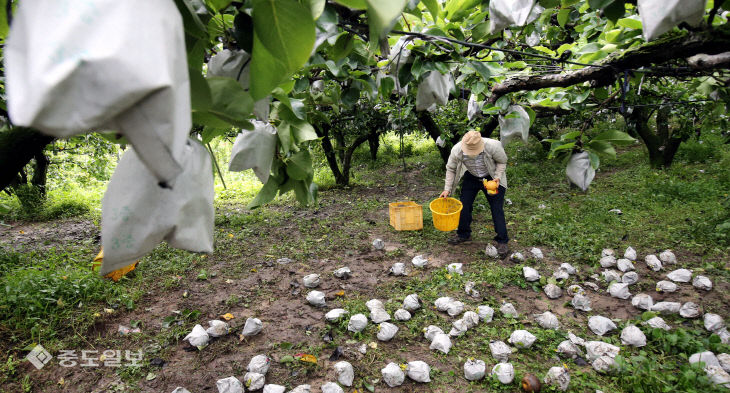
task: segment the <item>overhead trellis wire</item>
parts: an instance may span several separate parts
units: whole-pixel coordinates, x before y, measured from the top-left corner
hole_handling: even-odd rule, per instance
[[[530,57],[548,60],[552,62],[558,61],[562,63],[577,65],[588,67],[598,67],[600,68],[611,67],[606,65],[592,64],[578,62],[567,60],[563,60],[545,55],[538,54],[503,48],[499,48],[493,46],[469,42],[446,37],[414,32],[408,32],[395,30],[391,33],[396,34],[405,35],[419,38],[425,41],[441,41],[464,46],[497,51],[514,55]]]

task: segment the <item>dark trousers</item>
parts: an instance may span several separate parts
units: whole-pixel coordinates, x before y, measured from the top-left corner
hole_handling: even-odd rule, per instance
[[[504,197],[506,189],[500,184],[497,195],[489,195],[484,187],[482,180],[476,177],[468,171],[464,174],[461,189],[460,200],[463,206],[460,216],[459,225],[457,231],[457,235],[464,238],[471,237],[471,229],[473,206],[474,201],[479,191],[483,191],[489,204],[496,235],[493,239],[499,243],[507,243],[509,239],[508,237],[503,207],[504,203]],[[489,176],[487,179],[492,180]]]

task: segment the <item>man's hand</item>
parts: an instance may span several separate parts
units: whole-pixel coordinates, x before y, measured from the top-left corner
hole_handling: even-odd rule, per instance
[[[448,191],[444,191],[440,194],[440,198],[444,198],[448,197],[448,196],[450,192]]]
[[[500,183],[499,177],[497,177],[493,179],[497,184],[497,187],[499,187],[499,183]]]

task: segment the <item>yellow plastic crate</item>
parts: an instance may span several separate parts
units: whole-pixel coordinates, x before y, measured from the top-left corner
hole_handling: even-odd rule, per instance
[[[389,212],[390,224],[394,229],[399,231],[408,230],[419,230],[423,228],[423,217],[422,206],[412,201],[408,201],[406,202],[395,202],[389,204]]]

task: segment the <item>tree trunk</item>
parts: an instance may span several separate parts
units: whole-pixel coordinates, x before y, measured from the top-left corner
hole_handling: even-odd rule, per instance
[[[31,184],[38,189],[39,192],[42,199],[45,200],[46,196],[46,192],[47,172],[50,162],[46,155],[41,151],[35,158],[35,168],[33,176],[31,180]]]
[[[632,112],[627,118],[635,127],[636,134],[641,138],[647,148],[649,156],[650,166],[656,169],[669,168],[671,165],[680,145],[688,137],[672,135],[669,129],[669,107],[662,107],[657,111],[656,118],[656,133],[652,130],[648,123],[651,116],[651,111],[646,108],[640,107],[634,107]]]
[[[4,189],[17,179],[17,175],[30,160],[41,155],[44,147],[56,139],[50,136],[45,135],[35,130],[21,127],[16,127],[8,131],[0,133],[0,169],[0,190]]]
[[[440,127],[436,123],[431,116],[429,112],[425,111],[417,111],[416,113],[419,121],[428,133],[431,138],[436,142],[441,135],[441,131]],[[442,147],[437,145],[440,155],[445,164],[447,162],[450,154],[450,147],[446,146]]]
[[[371,159],[372,161],[376,161],[377,159],[377,154],[379,147],[380,142],[379,139],[379,133],[375,130],[373,130],[368,139],[369,146]]]
[[[340,161],[343,161],[345,152],[346,146],[345,138],[343,133],[337,129],[333,129],[332,131],[336,142],[336,146],[335,150]]]
[[[325,123],[321,125],[314,125],[315,131],[321,140],[321,144],[329,166],[334,176],[337,185],[348,185],[349,179],[343,176],[342,172],[340,171],[336,156],[329,135],[330,125]]]
[[[632,112],[629,116],[630,121],[634,126],[637,135],[641,138],[648,150],[650,165],[652,168],[659,169],[664,165],[664,158],[660,150],[661,142],[659,138],[651,129],[648,123],[651,116],[651,111],[643,107],[634,107]]]
[[[497,127],[499,125],[497,116],[491,116],[489,120],[484,123],[480,131],[481,135],[486,138],[490,138],[493,132]]]
[[[376,129],[370,131],[370,133],[359,136],[350,146],[345,149],[344,140],[341,141],[343,148],[341,153],[342,159],[342,163],[341,168],[331,142],[329,132],[331,128],[330,124],[314,125],[316,134],[321,138],[321,144],[330,168],[335,178],[337,186],[345,186],[349,185],[351,164],[354,151],[361,145],[372,138],[378,139],[381,132]],[[377,154],[377,147],[375,151]]]

